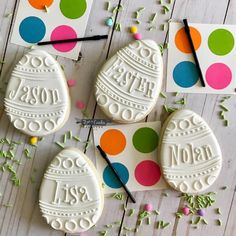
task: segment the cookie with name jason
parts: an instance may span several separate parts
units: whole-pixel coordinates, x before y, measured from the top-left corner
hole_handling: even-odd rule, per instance
[[[39,196],[39,204],[42,215],[46,220],[49,225],[53,228],[68,233],[78,233],[86,231],[97,223],[102,213],[104,202],[104,196],[102,188],[102,182],[96,168],[86,155],[77,148],[66,148],[59,153],[52,161],[45,172],[41,185]]]
[[[33,50],[24,55],[22,59],[18,62],[12,72],[8,85],[4,101],[6,113],[14,127],[26,134],[33,136],[44,136],[55,132],[63,126],[69,117],[70,111],[70,100],[68,88],[63,70],[56,60],[48,53],[42,50]]]
[[[124,123],[131,123],[139,121],[145,118],[151,111],[155,105],[161,89],[163,72],[163,66],[162,57],[157,43],[152,40],[138,40],[140,41],[135,41],[120,50],[110,59],[103,66],[97,78],[95,85],[95,95],[97,103],[105,114],[111,119],[117,122]]]
[[[170,116],[164,124],[162,131],[161,137],[160,156],[163,175],[168,184],[176,190],[186,193],[198,193],[207,189],[215,182],[220,172],[222,164],[222,156],[219,144],[214,134],[206,122],[197,114],[189,110],[179,110],[170,115]]]

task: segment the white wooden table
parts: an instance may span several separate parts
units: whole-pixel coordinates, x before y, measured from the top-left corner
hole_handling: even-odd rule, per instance
[[[92,43],[84,43],[82,47],[82,58],[77,62],[62,58],[58,58],[59,62],[65,66],[65,72],[68,78],[77,79],[77,87],[71,90],[73,110],[69,120],[63,129],[53,135],[46,137],[37,148],[31,151],[33,156],[32,160],[26,160],[22,152],[24,145],[20,145],[17,151],[17,157],[23,163],[16,169],[22,183],[20,187],[13,186],[9,179],[8,172],[0,172],[0,191],[2,195],[0,199],[0,235],[35,236],[60,235],[64,234],[51,229],[40,215],[38,204],[38,191],[43,174],[48,164],[60,149],[53,143],[58,140],[65,131],[72,130],[84,140],[92,139],[92,135],[89,128],[82,128],[75,124],[75,118],[83,118],[82,112],[75,108],[74,104],[77,99],[81,99],[86,103],[89,117],[104,118],[104,116],[96,106],[92,92],[93,84],[100,66],[117,50],[133,39],[126,29],[132,24],[132,13],[140,7],[145,6],[142,18],[142,24],[138,27],[144,38],[151,38],[158,43],[163,43],[167,38],[167,31],[156,30],[148,31],[146,22],[152,13],[158,12],[157,28],[170,18],[179,20],[187,17],[190,22],[236,24],[236,0],[173,0],[168,14],[161,14],[161,8],[158,0],[110,0],[113,6],[121,2],[124,7],[123,11],[118,12],[117,21],[122,24],[122,31],[118,32],[104,26],[104,21],[109,15],[104,6],[105,0],[94,0],[93,6],[88,25],[86,35],[109,34],[109,40]],[[163,196],[162,191],[138,192],[133,194],[138,202],[134,205],[126,199],[127,208],[135,208],[137,213],[143,204],[149,202],[153,203],[154,207],[160,210],[161,215],[152,218],[153,223],[159,219],[171,222],[171,226],[163,230],[157,230],[154,224],[142,226],[138,233],[128,232],[128,235],[140,235],[144,236],[155,235],[206,235],[211,236],[236,235],[236,198],[235,193],[236,171],[236,150],[235,145],[236,124],[235,120],[236,108],[236,100],[233,96],[228,103],[231,111],[227,115],[231,125],[227,128],[223,126],[222,122],[217,115],[220,96],[212,95],[183,94],[179,97],[187,97],[187,103],[185,107],[191,109],[199,114],[208,122],[215,133],[222,148],[223,154],[223,168],[219,178],[209,191],[217,191],[215,207],[220,207],[222,211],[221,219],[224,224],[220,227],[214,222],[218,218],[213,209],[208,210],[206,217],[210,225],[199,225],[198,229],[194,229],[188,222],[191,216],[179,220],[175,218],[174,213],[182,205],[178,193],[171,190],[164,191],[170,193],[168,197]],[[27,49],[9,43],[9,37],[13,24],[13,17],[6,17],[7,14],[15,12],[18,1],[0,0],[0,59],[6,62],[0,65],[1,86],[3,88],[8,79],[13,66],[22,56]],[[137,216],[128,217],[122,207],[122,202],[106,197],[103,214],[97,226],[89,231],[85,235],[99,235],[99,231],[103,229],[105,224],[109,224],[115,221],[121,221],[121,226],[135,227]],[[14,129],[3,112],[1,112],[0,131],[0,137],[28,142],[27,137]],[[147,117],[146,121],[163,120],[167,117],[162,108],[163,104],[171,105],[176,98],[170,94],[167,99],[160,98],[152,113]],[[109,235],[126,235],[119,232],[119,226],[109,231]],[[92,146],[85,152],[94,161],[94,150]],[[85,144],[72,142],[68,144],[73,145],[85,150]],[[229,186],[227,190],[221,192],[220,187],[225,185]],[[166,52],[163,59],[166,68]],[[1,93],[1,104],[5,94]],[[12,207],[6,207],[5,204],[12,204]],[[31,181],[33,175],[35,182]],[[5,148],[1,144],[1,149]]]

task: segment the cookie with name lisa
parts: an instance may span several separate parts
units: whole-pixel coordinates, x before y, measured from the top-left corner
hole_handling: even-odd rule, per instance
[[[104,197],[100,177],[94,165],[83,152],[76,148],[67,148],[60,152],[52,161],[45,172],[41,185],[39,196],[39,204],[42,215],[46,220],[49,225],[53,228],[68,233],[78,233],[86,231],[96,224],[102,213],[104,202]]]
[[[163,68],[162,57],[157,43],[152,40],[138,40],[140,41],[135,41],[120,50],[111,58],[105,63],[98,75],[95,85],[95,95],[97,103],[105,114],[111,119],[117,122],[124,123],[133,123],[141,120],[150,113],[156,103],[157,99],[159,95],[162,83]]]
[[[14,127],[26,134],[33,136],[44,136],[53,133],[62,127],[68,119],[70,112],[70,100],[68,88],[63,70],[56,60],[49,54],[42,50],[33,50],[23,56],[21,60],[18,62],[13,70],[8,84],[4,101],[6,113]]]
[[[162,128],[160,154],[163,175],[168,184],[176,190],[186,193],[198,193],[207,189],[215,182],[220,172],[222,164],[222,156],[219,144],[214,134],[206,122],[197,114],[190,110],[178,110],[170,115]]]

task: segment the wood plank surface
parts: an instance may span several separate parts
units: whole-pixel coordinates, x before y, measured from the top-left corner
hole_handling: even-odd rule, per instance
[[[92,133],[90,128],[82,128],[75,122],[77,118],[84,118],[84,113],[74,107],[77,99],[83,100],[86,105],[86,111],[89,118],[106,118],[96,105],[93,93],[93,84],[101,65],[118,50],[133,40],[128,28],[134,23],[133,14],[139,7],[145,7],[140,19],[142,23],[138,27],[144,38],[150,38],[161,44],[168,41],[168,33],[167,29],[162,32],[161,28],[169,19],[180,20],[187,17],[190,22],[205,23],[236,24],[236,0],[177,0],[173,1],[163,0],[162,2],[170,7],[170,11],[163,15],[161,6],[158,0],[111,0],[111,6],[121,4],[124,8],[115,15],[116,22],[121,23],[122,27],[121,33],[104,26],[104,19],[112,15],[105,10],[103,0],[94,1],[86,31],[86,35],[109,34],[108,40],[94,43],[83,43],[80,58],[77,62],[63,58],[56,58],[64,66],[67,79],[77,79],[77,85],[70,90],[72,101],[72,112],[68,121],[64,127],[56,133],[47,137],[35,148],[30,147],[32,156],[31,161],[25,158],[23,151],[28,145],[28,138],[14,129],[3,112],[3,104],[4,90],[12,69],[15,64],[28,49],[10,43],[10,33],[13,26],[13,19],[16,12],[18,1],[1,0],[0,15],[0,59],[6,63],[0,65],[0,105],[1,109],[0,118],[0,137],[24,142],[16,148],[16,156],[23,163],[19,166],[15,166],[22,183],[20,187],[13,186],[9,179],[9,174],[5,172],[0,172],[0,224],[0,236],[20,236],[63,235],[65,234],[51,229],[40,215],[38,204],[38,192],[43,174],[48,164],[60,149],[53,142],[60,140],[63,133],[71,130],[84,141],[79,143],[74,141],[67,142],[67,146],[77,146],[87,154],[91,160],[96,161],[93,144],[86,149],[86,141],[92,140]],[[223,154],[223,167],[219,178],[209,190],[217,192],[215,206],[207,211],[207,219],[210,225],[199,225],[198,229],[193,228],[188,222],[192,216],[176,219],[174,214],[183,204],[175,191],[171,190],[140,192],[133,193],[138,203],[132,204],[127,197],[122,202],[106,196],[103,214],[96,227],[88,231],[85,235],[99,235],[100,231],[105,229],[105,225],[120,221],[114,228],[108,230],[108,235],[138,235],[142,236],[161,235],[202,235],[227,236],[236,235],[235,221],[236,217],[236,198],[235,194],[236,172],[236,163],[235,159],[236,153],[235,143],[236,125],[235,119],[236,109],[236,99],[233,95],[227,106],[231,109],[227,116],[230,123],[230,127],[224,127],[218,116],[220,95],[181,94],[177,97],[169,93],[166,99],[160,98],[152,112],[145,120],[150,121],[159,120],[164,121],[167,115],[162,108],[163,104],[173,105],[175,100],[185,97],[187,101],[186,107],[198,113],[207,121],[214,132],[221,146]],[[135,228],[137,224],[137,215],[145,203],[151,203],[160,211],[160,215],[152,215],[150,226],[144,222],[138,233],[121,230],[123,226]],[[149,26],[147,22],[151,14],[157,12],[157,18],[156,29],[152,31],[147,30]],[[158,219],[172,223],[169,227],[163,230],[157,230],[155,223]],[[217,225],[215,220],[219,218],[215,213],[217,206],[222,209],[221,219],[223,223],[221,227]],[[166,69],[167,53],[163,52],[164,68]],[[135,216],[129,217],[129,209],[135,209]],[[0,150],[4,150],[8,147],[4,144],[0,144]],[[225,191],[220,190],[223,185],[229,186]],[[6,204],[12,204],[12,207],[6,207]],[[123,203],[128,210],[124,210]],[[9,13],[14,14],[7,17]]]

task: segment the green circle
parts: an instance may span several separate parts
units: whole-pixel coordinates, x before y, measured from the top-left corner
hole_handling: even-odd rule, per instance
[[[153,151],[157,148],[159,139],[159,137],[156,131],[155,131],[151,128],[146,127],[138,129],[135,133],[134,133],[132,141],[135,148],[137,150],[142,153],[149,153]]]
[[[87,5],[86,0],[61,0],[60,3],[60,7],[62,14],[66,17],[70,19],[75,19],[79,18],[84,15],[85,11],[86,11]]]
[[[225,29],[216,29],[218,30],[214,30],[210,35],[208,39],[208,44],[209,48],[211,51],[213,53],[220,56],[228,54],[233,48],[234,46],[234,39],[233,34],[229,31]]]

